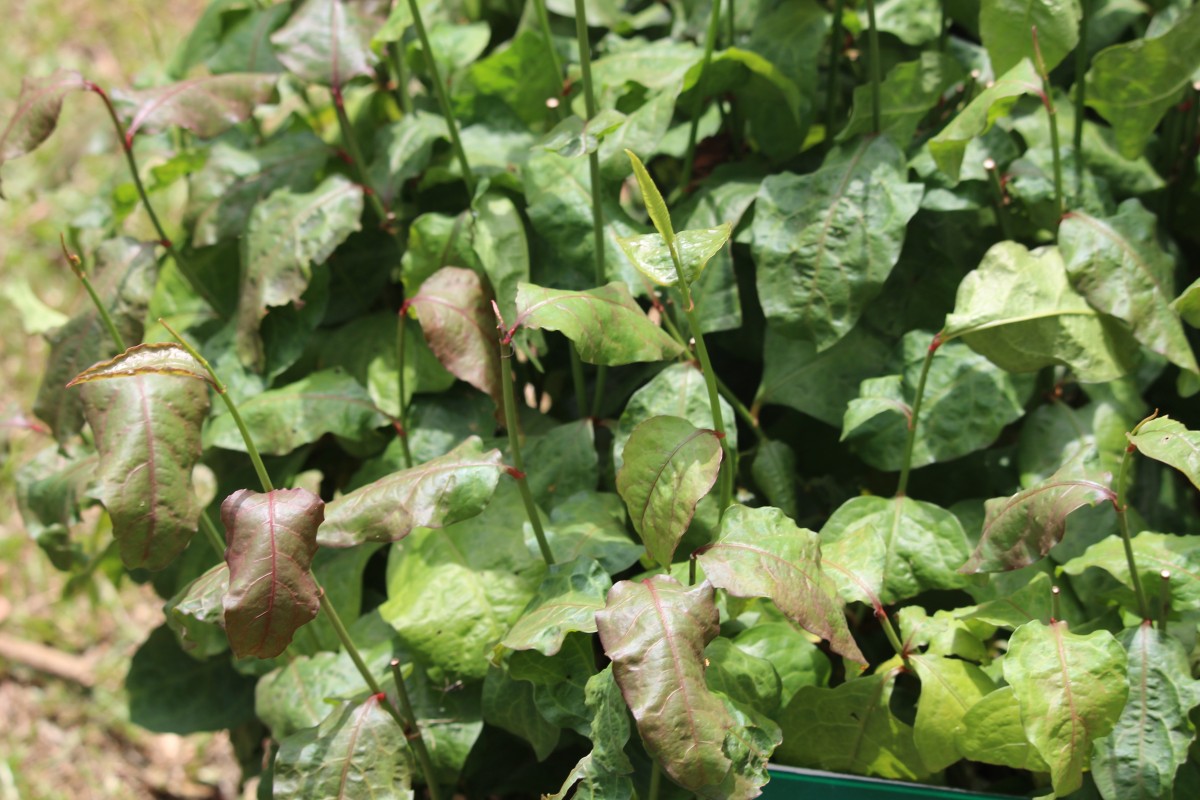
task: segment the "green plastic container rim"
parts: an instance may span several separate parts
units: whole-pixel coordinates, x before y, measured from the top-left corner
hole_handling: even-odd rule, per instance
[[[993,798],[999,800],[1011,800],[1012,795],[986,794],[957,789],[805,769],[772,765],[768,768],[772,779],[764,788],[763,797],[769,800],[786,800],[799,797],[830,798],[834,800],[897,800],[904,798],[927,800],[968,800],[972,798]]]

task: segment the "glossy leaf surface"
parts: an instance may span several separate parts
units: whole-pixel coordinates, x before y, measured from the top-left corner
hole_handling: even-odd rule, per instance
[[[647,234],[640,236],[619,239],[620,245],[636,268],[644,275],[655,283],[662,286],[675,286],[680,280],[670,249],[660,234]],[[731,235],[731,228],[727,223],[716,228],[680,231],[674,239],[674,247],[682,266],[684,282],[689,286],[699,278],[710,259],[724,247]]]
[[[88,381],[82,385],[84,409],[95,436],[100,459],[98,495],[111,516],[123,563],[130,568],[163,569],[184,550],[197,528],[200,505],[192,490],[192,469],[200,455],[200,425],[209,410],[208,384],[193,377],[140,373],[132,376]]]
[[[1022,724],[1030,741],[1048,765],[1056,794],[1065,796],[1080,787],[1083,771],[1090,761],[1093,743],[1110,734],[1124,707],[1129,690],[1126,680],[1126,653],[1115,638],[1105,630],[1082,636],[1068,632],[1066,623],[1058,622],[1048,625],[1031,621],[1015,631],[1010,639],[1009,652],[1003,663],[1004,679],[1012,686],[1019,705]]]
[[[318,533],[318,542],[325,547],[347,547],[369,541],[391,542],[402,539],[417,527],[437,528],[452,524],[476,515],[487,505],[496,489],[502,468],[500,451],[494,449],[485,452],[478,437],[469,437],[466,441],[447,454],[407,470],[393,473],[333,501],[327,506],[325,520]]]
[[[1140,427],[1135,434],[1129,436],[1129,441],[1144,455],[1167,464],[1182,472],[1196,487],[1200,489],[1200,432],[1189,431],[1183,423],[1164,416],[1151,420]]]
[[[291,72],[305,81],[338,88],[356,77],[368,74],[374,58],[369,46],[373,26],[365,17],[361,16],[356,5],[340,0],[307,0],[304,4],[292,14],[287,23],[270,37],[277,58]]]
[[[295,631],[315,618],[320,607],[318,586],[309,571],[317,549],[316,534],[323,517],[323,500],[304,489],[282,489],[263,494],[243,489],[227,497],[221,508],[222,521],[227,533],[226,561],[229,567],[229,588],[224,598],[225,626],[235,656],[270,658],[283,652],[291,642]]]
[[[777,508],[752,509],[736,504],[723,514],[720,540],[704,548],[698,559],[709,582],[737,597],[767,597],[803,628],[829,642],[831,649],[851,660],[867,663],[847,627],[842,602],[835,585],[823,572],[820,561],[820,540],[817,534],[797,526]]]
[[[937,772],[958,761],[963,756],[955,742],[966,730],[965,716],[983,697],[995,689],[995,684],[980,667],[966,660],[927,654],[914,654],[909,660],[921,682],[921,692],[914,724],[914,742],[924,765],[930,772]]]
[[[649,320],[622,283],[611,283],[605,286],[585,291],[561,291],[528,284],[519,284],[517,296],[517,324],[531,329],[559,331],[574,342],[581,359],[589,363],[613,366],[644,361],[659,361],[675,357],[682,353],[682,348],[665,332]]]
[[[652,558],[664,567],[672,562],[676,546],[687,530],[695,513],[696,504],[709,492],[716,481],[722,458],[722,445],[713,430],[697,428],[682,418],[657,415],[638,425],[631,434],[623,453],[623,465],[617,475],[617,488],[628,508],[631,520]]]
[[[537,591],[536,595],[502,641],[503,646],[516,650],[534,649],[550,657],[559,651],[567,634],[574,631],[596,632],[595,612],[604,608],[606,596],[613,583],[599,562],[589,558],[580,558],[570,562],[553,565]]]

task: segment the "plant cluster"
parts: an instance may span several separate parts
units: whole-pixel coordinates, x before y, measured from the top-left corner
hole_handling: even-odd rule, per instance
[[[1200,374],[1192,346],[1200,320],[1197,148],[1200,6],[1108,0],[620,1],[512,0],[213,0],[173,62],[173,84],[111,93],[72,71],[28,80],[0,141],[3,161],[33,150],[54,131],[66,95],[89,92],[108,109],[131,177],[72,225],[62,253],[94,302],[53,334],[36,412],[55,439],[19,472],[20,507],[30,533],[77,587],[99,570],[153,583],[168,618],[133,657],[127,680],[131,719],[159,731],[231,730],[265,797],[499,796],[751,798],[768,782],[767,762],[1021,794],[1114,798],[1200,796],[1195,666],[1200,605],[1200,431],[1189,430]],[[148,216],[156,242],[120,235],[133,213]]]

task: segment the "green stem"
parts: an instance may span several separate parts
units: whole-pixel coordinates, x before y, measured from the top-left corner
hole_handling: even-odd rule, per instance
[[[579,416],[582,417],[586,415],[586,383],[581,359],[575,346],[572,342],[569,348],[570,367]]]
[[[430,795],[430,800],[440,800],[440,793],[432,760],[423,737],[413,705],[400,669],[400,661],[394,658],[390,664],[400,708],[406,723],[405,732],[423,773]]]
[[[1051,622],[1062,621],[1061,604],[1060,600],[1061,590],[1059,586],[1051,586]]]
[[[662,769],[658,762],[654,760],[651,772],[648,800],[658,800],[660,794],[662,781]]]
[[[881,606],[874,611],[879,620],[886,637],[896,653],[903,661],[907,665],[909,661],[908,655],[888,614]]]
[[[939,52],[945,52],[948,42],[949,20],[948,18],[947,5],[948,0],[941,0],[940,7],[940,19],[938,43],[938,48]]]
[[[83,268],[80,257],[67,249],[64,236],[60,233],[60,243],[63,254],[73,272],[85,288],[104,325],[118,350],[118,353],[126,351],[127,347],[107,308],[97,293]]]
[[[830,57],[828,69],[826,92],[826,140],[832,141],[836,124],[838,93],[838,75],[842,50],[842,43],[844,36],[843,22],[844,6],[845,0],[835,0],[833,15],[833,24],[830,42]]]
[[[334,606],[328,599],[325,590],[317,583],[317,588],[321,610],[333,628],[341,643],[370,690],[378,699],[384,708],[400,727],[402,731],[406,729],[404,721],[399,712],[371,673]],[[317,581],[315,574],[310,574],[312,581]]]
[[[201,529],[221,560],[225,560],[226,543],[223,537],[209,516],[207,509],[202,509],[199,520]]]
[[[340,86],[333,86],[331,90],[336,115],[342,140],[350,159],[357,179],[373,208],[380,219],[381,226],[389,229],[392,215],[385,207],[379,195],[370,184],[366,171],[366,164],[352,124],[345,109],[344,99]]]
[[[719,25],[721,4],[719,0],[713,0],[709,24],[706,32],[704,52],[696,85],[693,89],[694,95],[691,111],[692,116],[682,175],[678,191],[685,192],[691,181],[701,113],[704,98],[700,90],[705,86],[705,78],[715,46]]]
[[[415,27],[422,45],[426,66],[429,71],[439,105],[451,138],[452,147],[462,169],[464,182],[471,198],[474,198],[475,190],[474,178],[462,143],[457,124],[444,84],[441,79],[439,71],[420,11],[418,0],[408,0]]]
[[[394,74],[396,84],[395,93],[398,105],[405,115],[411,114],[413,110],[412,100],[408,90],[408,83],[407,72],[398,42],[388,42],[386,50],[388,60]]]
[[[1142,585],[1131,543],[1128,521],[1127,486],[1133,453],[1136,449],[1131,443],[1125,449],[1119,470],[1116,485],[1117,497],[1114,503],[1118,519],[1119,529],[1139,611],[1143,619],[1152,619],[1149,603]],[[1131,434],[1135,434],[1144,422],[1136,425]]]
[[[897,498],[905,496],[909,476],[911,469],[912,459],[919,422],[919,417],[927,378],[934,355],[943,342],[941,333],[937,333],[933,338],[925,356],[915,392],[901,472],[896,493]]]
[[[729,388],[718,376],[716,379],[718,387],[720,393],[732,407],[737,415],[750,427],[759,442],[767,442],[768,438],[761,428],[758,420],[752,412],[743,404],[730,387]]]
[[[993,159],[989,158],[984,161],[984,167],[988,174],[994,201],[997,221],[1006,240],[1014,240],[1011,222],[1005,204],[1005,192],[1001,182],[997,164]]]
[[[398,389],[398,417],[402,452],[406,468],[412,468],[413,460],[408,439],[408,429],[405,370],[406,360],[407,302],[399,310],[396,343],[396,354],[398,373],[397,381]]]
[[[683,272],[680,260],[673,243],[670,249],[677,272],[679,289],[681,293],[688,322],[692,332],[705,381],[708,393],[714,428],[718,435],[725,458],[722,467],[719,502],[719,507],[722,513],[732,502],[734,455],[728,444],[720,407],[716,374],[712,365],[700,325],[699,317],[692,299],[689,287],[683,277]]]
[[[727,41],[726,46],[731,47],[735,46],[736,38],[735,13],[735,0],[728,0],[727,5],[728,10],[727,17]],[[714,2],[719,2],[719,0],[714,0]]]
[[[158,320],[184,349],[203,366],[208,373],[218,394],[222,398],[242,437],[264,492],[273,492],[274,487],[251,435],[235,403],[229,395],[225,385],[207,360],[162,318]]]
[[[1041,52],[1036,25],[1031,30],[1036,66],[1042,81],[1041,98],[1048,115],[1053,163],[1056,204],[1060,215],[1065,212],[1065,207],[1059,133],[1056,110],[1054,105],[1049,75]]]
[[[872,109],[872,130],[876,133],[881,132],[881,90],[882,76],[878,30],[876,22],[875,4],[874,0],[867,0],[867,4],[869,28],[868,40]]]
[[[1074,123],[1073,142],[1077,193],[1081,191],[1083,167],[1083,152],[1082,141],[1085,111],[1085,77],[1088,65],[1088,40],[1087,36],[1091,10],[1091,0],[1081,0],[1081,20],[1079,28],[1079,39],[1076,46]]]
[[[123,149],[131,176],[140,199],[163,246],[174,261],[181,274],[196,293],[215,311],[222,317],[228,317],[228,313],[222,307],[216,297],[192,269],[189,263],[183,259],[166,233],[150,201],[140,176],[133,150],[132,138],[126,132],[107,93],[99,85],[85,81],[86,88],[99,96],[103,101]]]
[[[549,55],[554,68],[554,72],[561,84],[563,77],[563,67],[557,51],[554,45],[548,16],[544,0],[534,0],[534,6],[540,29],[545,39]]]
[[[1167,630],[1168,619],[1170,610],[1170,586],[1171,572],[1167,568],[1160,571],[1160,602],[1158,626],[1160,631],[1165,633]]]
[[[511,362],[513,354],[511,342],[501,340],[502,396],[511,457],[516,471],[513,476],[517,481],[522,499],[542,556],[548,566],[555,562],[544,533],[537,507],[528,484],[520,448],[514,384]]]

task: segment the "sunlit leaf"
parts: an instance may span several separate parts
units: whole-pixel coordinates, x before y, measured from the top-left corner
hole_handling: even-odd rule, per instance
[[[154,133],[172,127],[181,127],[202,138],[211,138],[249,117],[258,105],[268,100],[275,91],[276,75],[247,73],[203,76],[156,88],[120,94],[118,99],[133,106],[125,135],[128,143],[140,132]]]
[[[452,374],[491,396],[499,408],[503,402],[500,375],[500,349],[495,316],[491,306],[491,294],[475,271],[456,267],[444,267],[423,282],[418,293],[407,301],[420,319],[422,332],[435,355]]]
[[[560,331],[575,343],[581,359],[589,363],[613,366],[642,361],[658,361],[676,357],[682,353],[682,347],[660,328],[650,321],[633,299],[624,284],[616,283],[585,291],[561,291],[523,283],[519,285],[517,297],[517,324],[527,328]]]
[[[638,156],[627,149],[626,154],[630,160],[635,178],[642,196],[647,212],[659,235],[669,250],[675,247],[675,234],[670,215],[665,202],[654,181]]]
[[[141,374],[171,375],[196,379],[212,384],[211,378],[201,364],[182,347],[173,343],[136,345],[115,358],[97,363],[80,373],[68,383],[68,387],[93,381],[135,376]]]
[[[1163,583],[1162,572],[1166,570],[1170,575],[1165,587],[1172,613],[1181,613],[1200,609],[1200,537],[1175,535],[1143,531],[1129,540],[1141,585],[1150,597],[1158,596]],[[1066,562],[1061,568],[1066,575],[1080,575],[1087,569],[1093,567],[1106,571],[1127,588],[1124,597],[1119,598],[1123,606],[1135,614],[1140,613],[1133,590],[1132,578],[1123,540],[1117,537],[1107,537],[1088,548],[1083,554]]]
[[[613,583],[600,563],[590,558],[581,558],[552,566],[533,599],[502,641],[503,646],[516,650],[534,649],[550,657],[558,652],[566,635],[573,631],[596,632],[595,612],[605,607],[605,596]]]
[[[617,475],[617,489],[626,503],[635,529],[642,538],[652,558],[665,567],[671,563],[677,545],[690,524],[697,504],[715,484],[722,459],[722,446],[714,431],[697,428],[685,419],[669,416],[657,416],[643,422],[634,429],[623,452],[623,465]]]
[[[1010,638],[1008,652],[1003,662],[1004,679],[1012,686],[1020,708],[1021,722],[1030,741],[1049,766],[1055,793],[1062,797],[1078,789],[1082,782],[1082,773],[1091,760],[1093,743],[1110,734],[1125,705],[1129,689],[1126,679],[1126,653],[1110,632],[1100,630],[1085,636],[1070,633],[1065,622],[1056,622],[1046,625],[1035,621],[1018,628]]]
[[[829,642],[832,651],[863,664],[867,663],[848,629],[836,586],[823,572],[820,561],[820,539],[817,534],[797,526],[777,508],[752,509],[736,504],[722,516],[720,540],[702,549],[699,560],[707,578],[713,585],[739,597],[767,597],[803,628]]]
[[[319,608],[319,588],[309,572],[317,548],[316,533],[323,516],[323,500],[304,489],[282,489],[262,494],[242,489],[227,497],[222,505],[221,515],[228,539],[226,561],[229,567],[229,587],[224,599],[225,625],[233,651],[239,657],[271,658],[283,652],[290,643],[296,630],[315,618]]]
[[[1081,15],[1080,0],[985,0],[981,3],[979,22],[980,35],[996,74],[1004,74],[1025,58],[1035,59],[1034,34],[1032,28],[1036,28],[1037,45],[1047,70],[1053,70],[1074,48],[1079,37],[1079,23]]]
[[[360,13],[356,5],[340,0],[307,0],[271,38],[278,60],[291,72],[306,81],[339,88],[356,77],[369,74],[374,57],[368,45],[375,25]]]
[[[388,475],[329,503],[326,509],[325,520],[318,531],[318,542],[325,547],[347,547],[370,541],[390,542],[402,539],[417,527],[443,527],[477,515],[487,505],[496,489],[503,467],[499,450],[485,451],[478,437],[470,437],[449,453],[412,468]]]
[[[990,693],[976,703],[963,718],[963,725],[957,736],[956,745],[963,757],[975,761],[1037,772],[1048,772],[1049,768],[1027,736],[1021,721],[1021,713],[1014,687],[1006,685]]]
[[[956,740],[966,729],[965,716],[981,699],[995,688],[995,684],[980,667],[968,661],[927,654],[913,654],[909,659],[921,682],[921,692],[914,724],[914,742],[927,770],[937,772],[956,762],[963,756],[956,744]]]
[[[725,246],[731,236],[731,226],[727,223],[715,228],[679,231],[674,240],[674,247],[681,264],[684,282],[689,285],[698,279],[710,259]],[[662,286],[675,286],[680,280],[670,249],[660,234],[647,234],[641,236],[621,238],[619,242],[632,263],[649,279]]]
[[[880,130],[899,144],[908,144],[924,116],[939,103],[945,92],[963,78],[963,70],[955,60],[945,53],[926,50],[917,61],[903,62],[891,68],[880,87]],[[838,142],[844,142],[856,136],[874,132],[872,88],[869,83],[855,87],[852,112],[849,120],[836,137]]]
[[[1167,464],[1182,472],[1196,487],[1200,489],[1200,432],[1191,431],[1182,423],[1163,415],[1140,426],[1135,434],[1129,436],[1130,443],[1144,455]]]

